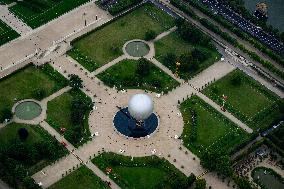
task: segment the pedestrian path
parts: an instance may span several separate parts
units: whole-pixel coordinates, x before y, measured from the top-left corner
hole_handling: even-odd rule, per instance
[[[126,59],[126,55],[122,55],[117,58],[113,60],[108,63],[97,69],[93,72],[92,71],[92,75],[96,76],[97,75],[101,73],[107,69],[123,60]]]
[[[21,20],[12,13],[9,11],[8,6],[2,5],[0,5],[0,17],[2,21],[3,21],[14,30],[21,35],[27,34],[28,32],[32,31],[32,28],[27,25]]]
[[[45,98],[41,101],[42,103],[47,104],[47,102],[51,101],[52,100],[66,92],[70,90],[72,88],[68,86],[66,87],[65,87],[56,92],[49,96]]]
[[[115,189],[119,189],[120,187],[109,178],[98,168],[88,159],[89,156],[86,157],[85,155],[81,156],[78,152],[76,148],[68,141],[64,138],[64,136],[59,134],[55,129],[50,126],[47,122],[44,121],[40,123],[40,126],[44,129],[60,143],[65,145],[65,147],[71,154],[64,158],[60,161],[53,165],[49,166],[45,168],[41,171],[37,173],[32,176],[36,181],[37,183],[41,183],[43,188],[46,188],[50,186],[60,180],[66,172],[69,173],[74,170],[74,169],[79,167],[78,162],[81,164],[85,165],[93,171],[95,175],[99,176],[103,181],[107,181],[111,183],[111,188]]]

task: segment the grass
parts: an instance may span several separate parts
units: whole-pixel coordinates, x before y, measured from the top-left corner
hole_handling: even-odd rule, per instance
[[[195,95],[189,99],[185,101],[181,104],[181,110],[184,122],[185,123],[183,132],[181,137],[182,137],[185,146],[194,153],[199,156],[200,156],[203,150],[212,148],[217,149],[221,149],[226,151],[230,153],[239,145],[247,140],[249,135],[226,118],[209,105]],[[196,125],[193,124],[192,115],[192,111],[195,111],[196,115]],[[194,133],[196,133],[196,140],[191,140],[191,138]]]
[[[13,6],[9,7],[9,10],[18,17],[22,20],[28,25],[33,28],[36,28],[54,19],[75,8],[91,0],[58,0],[60,1],[48,0],[43,1],[39,0],[38,0],[31,2],[27,1],[21,2],[17,2],[17,4]]]
[[[5,23],[0,19],[0,46],[20,36],[20,35]]]
[[[157,60],[158,60],[165,65],[164,60],[165,56],[169,53],[173,53],[174,54],[178,57],[185,53],[187,53],[194,49],[192,48],[202,49],[206,51],[209,55],[207,59],[199,64],[199,67],[196,71],[192,72],[182,73],[184,72],[180,71],[180,77],[184,79],[188,79],[192,78],[192,77],[208,67],[213,64],[220,59],[220,54],[215,50],[210,49],[200,46],[191,44],[185,41],[180,37],[179,36],[177,32],[174,32],[170,34],[159,40],[155,42],[155,48],[156,52],[155,56]],[[171,67],[167,67],[174,73],[176,68]]]
[[[109,166],[112,170],[110,176],[121,188],[130,189],[141,189],[164,188],[168,189],[183,188],[177,186],[182,186],[186,183],[187,177],[182,173],[178,170],[165,159],[161,159],[155,156],[145,157],[137,157],[132,159],[128,156],[124,156],[112,153],[104,153],[92,159],[92,162],[98,166],[104,173]]]
[[[164,91],[165,92],[169,91],[178,86],[178,82],[165,73],[154,65],[150,63],[150,74],[144,77],[140,76],[136,73],[136,69],[138,61],[134,60],[122,60],[122,61],[111,67],[105,71],[99,74],[97,77],[104,82],[107,86],[113,87],[114,85],[120,89],[124,89],[131,88],[147,90],[155,92],[160,92]]]
[[[58,182],[49,187],[48,189],[105,189],[109,188],[103,181],[90,170],[85,166],[83,166],[81,167],[65,177]]]
[[[0,112],[6,108],[11,109],[16,102],[24,99],[28,99],[33,98],[39,100],[52,94],[63,87],[67,85],[67,81],[57,72],[53,70],[50,65],[45,65],[39,69],[34,66],[28,66],[0,80],[0,87],[1,91],[0,96]],[[35,94],[38,90],[43,91],[43,96],[40,98]]]
[[[13,123],[11,123],[6,126],[0,130],[0,141],[1,145],[4,145],[9,144],[10,141],[14,139],[19,139],[18,132],[19,128],[25,128],[27,129],[29,134],[27,139],[24,142],[25,145],[30,146],[42,141],[56,141],[55,139],[39,126],[23,124]],[[29,172],[30,175],[35,173],[51,163],[51,162],[45,159],[43,159],[39,161],[34,165],[29,165],[23,164],[24,166],[28,168]],[[58,150],[56,154],[57,154],[59,158],[67,154],[67,150],[62,147],[62,146],[58,144],[59,148],[54,148],[52,149]]]
[[[60,128],[66,128],[66,130],[70,129],[74,124],[71,120],[71,116],[72,112],[71,105],[73,99],[83,98],[85,99],[92,100],[87,96],[80,90],[72,90],[70,91],[65,93],[56,98],[51,101],[48,102],[47,107],[47,122],[59,132],[60,132]],[[88,122],[89,111],[87,111],[85,115],[85,118],[83,126],[83,140],[79,143],[78,144],[73,142],[74,141],[68,141],[70,142],[76,147],[77,147],[89,140],[90,134]]]
[[[235,70],[223,78],[212,84],[203,91],[209,97],[219,104],[221,104],[222,100],[221,98],[223,94],[229,97],[228,98],[226,104],[227,109],[237,117],[248,124],[252,128],[255,130],[261,129],[265,129],[279,119],[283,118],[284,113],[281,113],[277,104],[279,104],[279,98],[255,81],[248,76],[246,76],[243,72],[239,70]],[[241,85],[236,85],[232,84],[232,79],[238,75],[241,79]]]
[[[114,59],[123,54],[122,49],[123,45],[128,41],[134,39],[144,39],[145,35],[147,31],[152,30],[158,34],[174,26],[174,19],[167,14],[150,3],[146,3],[146,4],[108,24],[78,39],[73,42],[73,48],[68,54],[75,59],[87,69],[90,71],[93,71],[98,68]]]
[[[114,168],[114,171],[122,178],[126,180],[127,184],[127,185],[131,186],[131,188],[139,189],[150,188],[154,188],[156,184],[157,180],[164,180],[162,179],[166,176],[166,172],[162,171],[158,168],[144,167],[130,167],[118,166]]]

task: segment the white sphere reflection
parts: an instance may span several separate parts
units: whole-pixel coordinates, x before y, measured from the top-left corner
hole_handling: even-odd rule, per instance
[[[134,94],[130,99],[128,105],[128,110],[131,116],[137,120],[144,120],[148,118],[153,112],[154,106],[152,99],[149,95],[145,94]]]

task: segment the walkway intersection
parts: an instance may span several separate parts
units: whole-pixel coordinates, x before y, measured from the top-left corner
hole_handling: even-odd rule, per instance
[[[206,101],[214,104],[215,103],[201,94],[197,89],[214,80],[219,79],[235,69],[234,67],[225,62],[218,62],[213,65],[188,82],[186,82],[174,76],[169,69],[153,58],[148,59],[179,82],[181,86],[175,89],[170,93],[159,98],[156,97],[156,93],[149,92],[154,101],[155,107],[155,112],[159,118],[159,125],[156,132],[150,138],[140,139],[135,139],[127,138],[118,133],[113,126],[113,117],[118,110],[117,106],[126,107],[129,99],[133,94],[145,92],[141,90],[128,90],[124,92],[105,86],[95,75],[102,72],[128,56],[123,55],[112,61],[93,73],[89,72],[72,58],[67,56],[61,56],[55,59],[51,64],[53,67],[66,77],[70,74],[77,74],[83,81],[83,90],[95,103],[95,109],[90,113],[89,120],[89,124],[91,133],[99,132],[99,136],[97,136],[91,141],[75,150],[71,145],[69,150],[74,152],[86,165],[90,164],[91,168],[95,166],[89,162],[90,157],[97,155],[103,150],[118,153],[122,150],[124,155],[139,157],[153,155],[153,150],[155,150],[155,155],[166,158],[168,160],[185,174],[189,175],[193,173],[200,176],[204,171],[200,165],[199,158],[193,154],[182,145],[182,141],[175,138],[175,135],[180,136],[183,130],[183,120],[178,107],[178,101],[181,101],[192,94],[196,94]],[[63,158],[55,164],[44,169],[45,175],[40,172],[36,173],[33,177],[37,182],[41,182],[45,188],[61,179],[66,170],[73,170],[77,163],[71,164]],[[211,178],[212,184],[222,182],[217,179]],[[238,120],[236,124],[243,128],[247,127]],[[216,103],[213,107],[221,111],[219,106]],[[230,119],[236,119],[230,114],[226,116]],[[100,176],[102,174],[96,172],[97,169],[91,169]],[[64,141],[64,138],[56,137],[60,141]],[[49,132],[54,135],[53,131],[48,129]],[[104,181],[106,177],[101,177]],[[73,153],[68,156],[74,156]]]
[[[133,94],[142,93],[146,91],[138,90],[134,90],[118,91],[105,85],[95,76],[124,59],[134,59],[127,54],[124,54],[113,60],[91,73],[83,67],[75,60],[65,54],[70,45],[70,41],[79,36],[95,28],[112,19],[106,12],[100,9],[92,2],[86,4],[50,23],[31,32],[6,46],[0,48],[0,63],[0,67],[4,68],[32,53],[37,49],[45,53],[55,44],[60,46],[59,51],[51,51],[40,61],[38,57],[34,60],[39,64],[46,62],[49,58],[50,65],[68,79],[68,74],[76,74],[83,80],[83,86],[82,91],[90,97],[95,104],[94,109],[90,112],[89,119],[90,131],[93,135],[96,131],[99,135],[94,137],[90,141],[77,148],[76,148],[46,122],[45,117],[39,122],[40,126],[52,135],[60,142],[65,142],[68,150],[70,154],[60,159],[53,164],[45,168],[32,176],[36,182],[41,183],[43,188],[47,188],[58,181],[83,164],[85,165],[103,180],[111,182],[111,188],[119,188],[119,186],[93,164],[90,159],[104,151],[108,151],[119,153],[122,149],[123,155],[140,157],[154,155],[165,158],[187,176],[193,173],[198,176],[202,174],[205,170],[201,167],[199,158],[182,145],[182,141],[174,136],[181,136],[184,123],[179,108],[179,103],[185,100],[194,93],[241,128],[250,134],[253,130],[229,113],[221,111],[220,106],[204,95],[200,91],[205,85],[221,78],[237,68],[229,63],[226,56],[224,61],[219,61],[214,64],[188,81],[178,78],[166,67],[155,58],[154,41],[158,40],[176,30],[175,27],[159,35],[153,41],[147,42],[150,47],[150,53],[145,57],[150,61],[167,74],[180,83],[180,86],[165,95],[157,98],[156,93],[148,92],[154,102],[154,110],[159,119],[159,124],[157,130],[149,137],[138,139],[128,138],[119,134],[113,125],[114,114],[118,111],[117,106],[126,107],[129,99]],[[204,176],[208,184],[214,188],[225,189],[230,188],[214,175],[210,173]],[[47,107],[47,102],[59,96],[71,88],[67,87],[41,101],[41,106]],[[86,19],[92,24],[86,28],[82,27],[82,15],[86,12]],[[24,51],[17,53],[16,49],[24,49]],[[95,15],[99,15],[99,20],[94,20]],[[23,30],[24,34],[28,31]],[[9,62],[3,60],[9,60]]]

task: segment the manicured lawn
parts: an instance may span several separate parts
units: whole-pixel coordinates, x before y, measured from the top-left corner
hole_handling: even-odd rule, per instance
[[[85,166],[83,166],[81,167],[65,177],[58,182],[49,187],[48,189],[105,189],[109,188],[103,181],[90,170]]]
[[[90,33],[89,34],[78,39],[73,42],[73,49],[68,53],[87,69],[90,71],[93,71],[98,68],[114,59],[123,54],[122,49],[123,45],[128,41],[134,39],[144,39],[146,31],[153,30],[158,34],[174,26],[174,19],[164,12],[153,5],[149,3],[147,3],[124,16]]]
[[[18,1],[17,4],[9,8],[10,11],[22,20],[28,25],[33,28],[39,27],[40,26],[52,20],[73,9],[91,0],[58,0],[60,1],[48,0],[43,1],[41,0],[35,0],[31,2],[27,1]]]
[[[180,70],[180,77],[184,79],[188,79],[193,77],[195,75],[208,67],[220,59],[220,55],[217,51],[217,50],[210,49],[200,46],[191,44],[185,41],[180,37],[179,36],[177,32],[174,32],[169,35],[155,42],[155,48],[156,52],[155,56],[157,60],[158,60],[162,63],[165,64],[165,57],[168,53],[172,53],[176,55],[176,57],[178,57],[185,53],[191,52],[194,48],[200,49],[204,50],[209,54],[207,59],[199,64],[199,68],[196,71],[192,72],[182,72],[181,68]],[[176,67],[168,67],[173,73],[176,71]]]
[[[181,110],[183,117],[184,123],[185,123],[183,132],[182,137],[185,146],[190,150],[197,155],[200,155],[203,150],[212,148],[217,149],[219,148],[228,152],[229,153],[233,151],[233,149],[242,143],[247,140],[249,135],[244,131],[235,125],[209,105],[195,95],[189,99],[185,101],[181,104]],[[194,120],[196,121],[194,124],[193,117],[194,111],[196,116]],[[196,135],[195,139],[191,138]]]
[[[100,73],[97,77],[104,82],[107,86],[113,87],[114,85],[120,89],[125,89],[129,88],[142,89],[158,92],[165,91],[163,92],[169,91],[174,88],[178,86],[178,82],[165,73],[154,65],[155,64],[150,63],[150,74],[144,77],[140,76],[136,73],[136,69],[138,61],[134,60],[124,60],[111,67],[102,73]]]
[[[0,87],[1,91],[0,96],[0,113],[4,108],[12,109],[12,106],[18,101],[25,99],[29,99],[31,98],[39,100],[50,95],[63,87],[67,85],[67,80],[57,72],[53,70],[50,65],[45,65],[39,69],[34,66],[29,66],[22,69],[0,80]],[[37,92],[42,90],[42,95],[38,97]]]
[[[226,106],[229,111],[234,114],[238,117],[243,121],[249,124],[249,126],[255,130],[267,128],[269,126],[275,121],[279,119],[284,116],[283,112],[281,113],[278,106],[280,99],[258,83],[244,74],[241,70],[236,70],[211,85],[204,90],[204,93],[211,98],[216,102],[220,104],[223,102],[221,98],[223,94],[228,96]],[[231,80],[236,77],[240,77],[241,81],[240,85],[234,85]]]
[[[116,171],[118,175],[122,178],[126,180],[127,184],[133,188],[138,189],[150,188],[154,188],[156,184],[157,180],[164,180],[162,179],[166,176],[166,172],[162,171],[161,170],[161,169],[153,167],[131,167],[117,166],[114,171]]]
[[[0,19],[0,46],[20,36],[20,35],[9,26]]]
[[[60,132],[60,128],[66,128],[66,130],[72,129],[70,128],[74,126],[74,124],[71,119],[72,114],[72,110],[71,106],[72,104],[72,100],[82,98],[91,101],[91,99],[87,96],[80,90],[76,91],[72,90],[68,92],[67,92],[56,98],[51,101],[48,102],[47,111],[47,122],[59,132]],[[89,112],[91,111],[87,111],[85,115],[85,117],[82,130],[83,130],[84,134],[83,135],[83,140],[79,143],[75,143],[72,141],[68,141],[71,142],[74,146],[78,146],[89,140],[90,133],[89,129],[88,120]]]
[[[13,145],[15,140],[19,140],[18,130],[21,128],[25,128],[28,132],[28,137],[25,141],[21,141],[28,150],[26,152],[23,148],[21,152],[14,151],[11,155],[12,149],[10,149],[10,155],[6,155],[10,158],[11,163],[13,159],[15,164],[23,165],[28,171],[30,175],[35,173],[52,162],[53,161],[62,157],[69,152],[59,144],[55,139],[39,126],[14,123],[11,123],[6,126],[0,130],[0,141],[1,151],[4,146],[8,148],[13,148],[12,143]],[[17,159],[18,156],[24,157],[28,156],[27,153],[30,155],[33,153],[37,153],[36,146],[40,143],[44,143],[42,142],[47,142],[52,149],[54,153],[53,159],[50,159],[51,157],[41,155],[40,157],[36,156],[30,157],[30,161],[21,160],[25,158]],[[32,148],[35,150],[32,153],[28,151]],[[0,169],[2,169],[1,164],[0,165]],[[5,171],[10,171],[9,169]],[[8,174],[13,174],[12,172]]]
[[[165,159],[161,159],[155,156],[134,158],[131,161],[131,157],[125,156],[120,155],[112,153],[104,153],[92,159],[92,162],[98,166],[101,170],[105,172],[107,168],[111,168],[110,178],[112,178],[121,188],[130,189],[160,188],[174,189],[179,188],[184,188],[187,182],[187,177],[182,173],[178,170]]]

